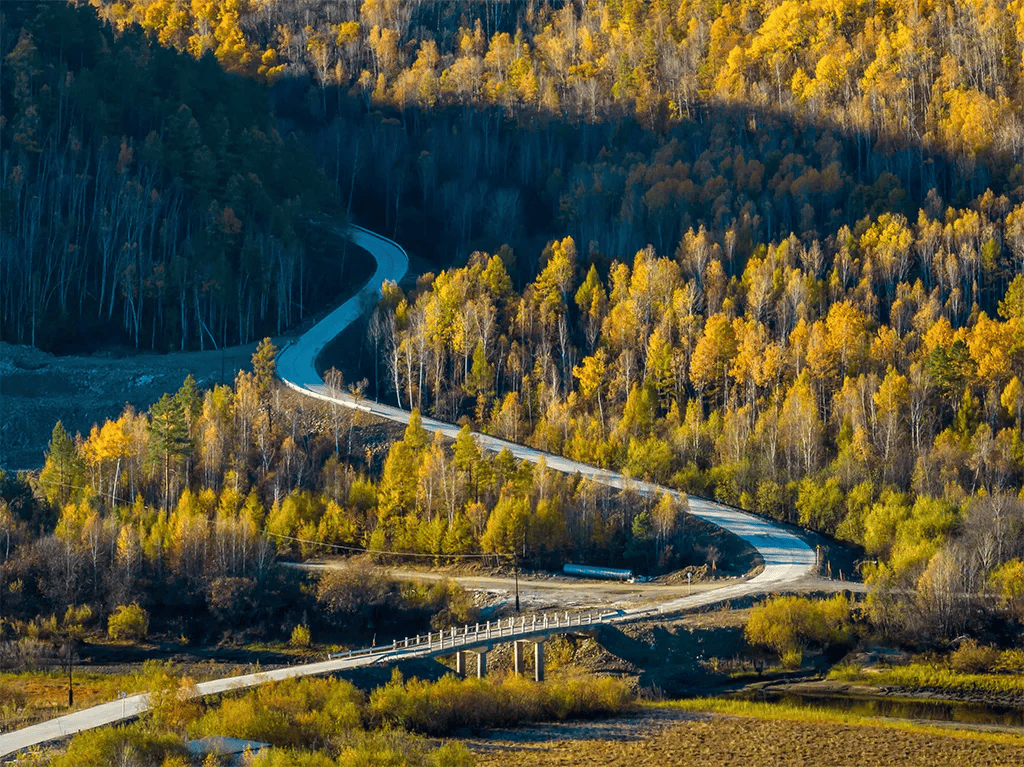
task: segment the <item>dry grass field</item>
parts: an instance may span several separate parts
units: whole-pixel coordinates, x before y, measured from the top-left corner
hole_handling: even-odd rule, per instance
[[[68,713],[68,680],[65,673],[23,672],[15,674],[0,674],[0,729],[5,732]],[[143,682],[138,676],[76,673],[74,681],[74,710],[115,700],[119,691],[137,692]]]
[[[492,738],[472,740],[468,745],[478,757],[480,767],[517,767],[536,764],[554,767],[674,767],[688,765],[704,767],[885,767],[1018,767],[1024,764],[1024,737],[958,731],[947,733],[934,729],[911,730],[868,723],[847,724],[824,720],[803,722],[786,719],[714,715],[656,708],[637,717],[619,718],[608,722],[537,727],[497,733]]]

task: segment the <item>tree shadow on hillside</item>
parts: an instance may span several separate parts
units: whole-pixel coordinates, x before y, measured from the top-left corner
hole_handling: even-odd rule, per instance
[[[313,112],[306,94],[316,84],[301,76],[276,85],[274,102],[283,125],[311,137],[326,168],[344,190],[355,190],[349,203],[358,219],[384,233],[443,268],[478,248],[493,252],[509,243],[517,255],[520,286],[530,279],[544,242],[571,233],[587,260],[627,259],[650,243],[663,255],[672,255],[686,229],[704,226],[720,243],[730,228],[738,234],[736,258],[725,267],[737,274],[757,246],[795,234],[805,240],[833,238],[842,226],[854,227],[861,218],[895,212],[915,219],[918,208],[940,216],[944,203],[964,206],[990,185],[997,195],[1012,186],[1010,158],[972,162],[891,136],[878,140],[829,120],[805,118],[756,106],[707,103],[691,119],[649,130],[627,115],[587,123],[544,114],[511,116],[503,107],[447,107],[429,111],[376,107],[345,92],[327,93],[327,116]]]

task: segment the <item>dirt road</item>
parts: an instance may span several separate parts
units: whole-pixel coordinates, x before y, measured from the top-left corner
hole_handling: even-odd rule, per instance
[[[686,584],[632,583],[582,580],[559,575],[536,576],[520,574],[518,584],[521,606],[524,611],[534,612],[549,609],[566,609],[580,610],[611,607],[619,610],[641,606],[650,602],[666,600],[707,591],[738,582],[737,578],[724,578],[703,582],[694,582],[690,588]],[[492,596],[488,603],[494,606],[514,602],[516,590],[515,578],[491,575],[455,574],[406,568],[387,568],[386,573],[394,579],[433,582],[451,579],[469,591],[482,592]],[[321,561],[302,564],[303,569],[322,570],[345,566],[339,562]]]
[[[745,579],[733,577],[694,582],[689,587],[685,582],[665,583],[655,581],[644,583],[631,583],[578,579],[560,575],[519,574],[518,585],[521,607],[525,613],[554,609],[584,610],[601,608],[630,609],[711,591],[740,583]],[[433,582],[451,579],[467,590],[487,594],[484,604],[496,608],[507,607],[514,603],[517,582],[512,577],[480,574],[448,573],[407,568],[387,568],[386,573],[394,579]],[[805,592],[866,591],[864,584],[843,582],[821,578],[808,577],[792,584],[792,591]],[[323,570],[345,566],[339,561],[311,561],[298,566],[311,570]]]

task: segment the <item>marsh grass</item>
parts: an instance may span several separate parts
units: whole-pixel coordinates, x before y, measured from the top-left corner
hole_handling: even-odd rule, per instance
[[[846,725],[877,728],[982,741],[1024,748],[1024,736],[1011,733],[953,729],[824,709],[818,707],[784,703],[767,703],[719,698],[696,698],[666,702],[656,705],[680,710],[781,721],[797,722],[820,725]]]
[[[939,665],[923,663],[913,663],[903,666],[897,666],[867,671],[848,666],[838,666],[831,671],[828,678],[835,681],[864,683],[873,686],[892,686],[915,690],[929,690],[975,697],[1006,696],[1024,699],[1024,676],[1010,673],[964,673]]]

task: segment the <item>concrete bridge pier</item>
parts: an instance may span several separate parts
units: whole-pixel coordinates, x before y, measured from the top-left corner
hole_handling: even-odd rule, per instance
[[[534,641],[534,672],[535,680],[539,682],[543,681],[545,669],[544,640]],[[524,640],[513,642],[513,654],[514,674],[521,675],[525,673],[525,667],[524,646],[528,643]]]
[[[455,655],[455,660],[456,672],[459,676],[464,677],[466,676],[466,655],[465,651],[458,651]]]
[[[477,653],[477,677],[482,679],[486,676],[487,662],[487,655],[486,651],[481,651]]]

